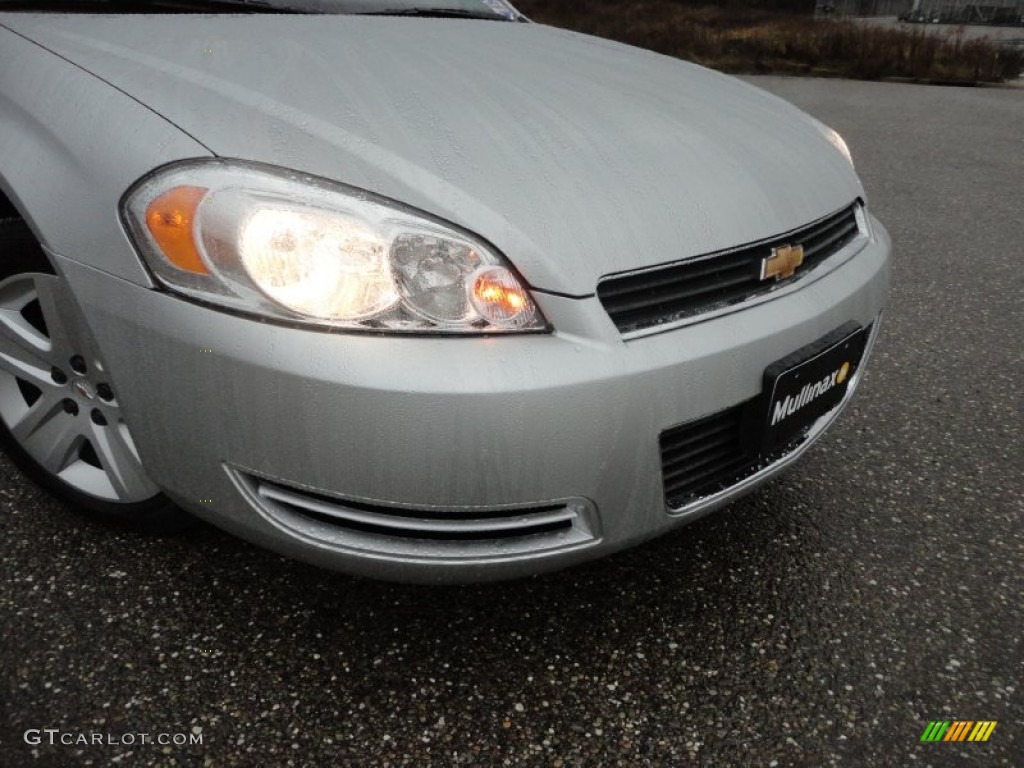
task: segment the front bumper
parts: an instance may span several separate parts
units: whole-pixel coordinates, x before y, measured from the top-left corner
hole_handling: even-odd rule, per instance
[[[663,429],[725,409],[758,395],[766,366],[852,320],[865,327],[877,320],[888,296],[890,241],[876,221],[873,238],[829,273],[786,296],[671,331],[623,341],[596,298],[572,299],[539,293],[538,301],[557,333],[497,338],[404,337],[310,332],[223,313],[123,281],[56,255],[53,261],[70,282],[97,341],[140,454],[153,480],[181,505],[219,526],[279,552],[325,566],[379,578],[436,582],[515,577],[596,557],[653,536],[722,505],[780,470],[795,452],[731,488],[672,513],[663,498],[658,437]],[[391,511],[425,525],[450,513],[459,521],[561,514],[550,510],[567,509],[572,523],[532,539],[383,535],[374,525]],[[323,515],[302,515],[274,493],[306,495]],[[813,426],[816,437],[841,406]],[[349,518],[346,526],[333,525],[339,509]]]

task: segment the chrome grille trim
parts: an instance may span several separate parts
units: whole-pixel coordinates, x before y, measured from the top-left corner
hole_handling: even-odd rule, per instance
[[[263,499],[287,505],[297,512],[326,517],[340,525],[354,525],[364,529],[376,529],[380,535],[393,535],[417,538],[492,538],[498,535],[530,535],[541,529],[570,528],[577,516],[575,511],[565,506],[540,507],[528,510],[508,510],[508,516],[495,517],[493,512],[482,512],[479,517],[463,519],[450,513],[430,516],[425,512],[383,507],[348,501],[332,501],[325,498],[292,490],[265,481],[258,484],[257,493]]]
[[[341,497],[332,493],[296,485],[241,468],[226,466],[227,474],[255,510],[276,527],[294,537],[352,555],[381,556],[397,560],[445,562],[491,562],[538,556],[594,545],[601,541],[596,507],[587,499],[579,497],[540,502],[535,504],[486,507],[459,507],[415,506]]]
[[[805,283],[807,278],[822,276],[844,260],[839,254],[850,255],[855,251],[850,246],[859,240],[862,247],[867,241],[866,214],[861,203],[857,202],[796,230],[743,246],[644,269],[604,277],[598,282],[597,295],[607,313],[623,336],[628,338],[667,330],[783,295]],[[793,276],[779,281],[761,281],[760,264],[778,246],[800,243],[804,248],[804,261]]]

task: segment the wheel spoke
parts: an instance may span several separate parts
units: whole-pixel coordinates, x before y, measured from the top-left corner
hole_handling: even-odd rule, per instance
[[[0,284],[0,369],[5,370],[15,376],[29,381],[37,386],[51,386],[50,373],[54,356],[54,345],[48,337],[30,323],[22,314],[22,310],[33,301],[38,299],[42,302],[38,289],[38,279],[48,282],[46,275],[22,275],[7,280]],[[51,318],[44,315],[48,324]]]
[[[70,300],[62,280],[52,275],[38,274],[32,276],[35,289],[35,296],[38,300],[47,326],[50,344],[54,355],[65,357],[70,356],[72,347],[84,354],[86,346],[80,338],[74,323],[65,322],[66,312],[70,311]]]
[[[157,494],[158,490],[145,473],[123,422],[105,425],[92,425],[91,434],[91,442],[102,467],[119,498],[136,500]]]
[[[0,282],[0,416],[13,436],[39,465],[77,490],[100,498],[133,503],[158,495],[159,491],[144,471],[128,430],[112,403],[101,404],[93,399],[98,377],[103,375],[91,337],[64,282],[54,274],[21,273]],[[100,407],[106,420],[88,412]],[[92,449],[85,453],[86,440]],[[93,418],[106,423],[96,425]]]
[[[69,418],[62,407],[62,399],[53,391],[44,390],[39,398],[11,422],[9,428],[14,437],[24,444],[36,431],[44,427],[49,420],[54,419],[60,420]]]
[[[40,388],[53,386],[51,375],[52,365],[48,359],[49,355],[41,355],[35,348],[19,343],[19,338],[10,334],[5,327],[5,319],[0,310],[0,369],[5,371],[16,377],[30,382]]]
[[[0,283],[0,309],[19,311],[38,297],[35,283],[36,274],[17,274]]]
[[[64,469],[77,457],[79,449],[84,438],[81,432],[81,424],[78,418],[67,415],[60,411],[41,409],[42,413],[33,413],[35,407],[50,399],[43,397],[29,411],[32,415],[25,426],[26,430],[35,422],[31,429],[21,440],[21,444],[30,455],[47,470],[56,475]]]

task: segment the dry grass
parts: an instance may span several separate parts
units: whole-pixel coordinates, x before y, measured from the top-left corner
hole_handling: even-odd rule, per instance
[[[1001,82],[1018,77],[1024,69],[1024,52],[1002,50],[987,40],[964,41],[959,35],[940,36],[917,26],[907,30],[883,29],[841,21],[817,20],[809,17],[741,7],[737,4],[697,5],[669,0],[521,0],[516,5],[533,20],[635,45],[729,72],[806,74],[864,79],[897,78],[956,83]]]

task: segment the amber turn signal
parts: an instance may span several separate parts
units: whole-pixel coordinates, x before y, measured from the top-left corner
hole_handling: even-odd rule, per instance
[[[532,320],[535,314],[533,303],[523,286],[510,271],[502,267],[487,267],[477,271],[472,287],[471,300],[480,315],[493,324],[504,328],[519,327]]]
[[[193,236],[193,225],[198,208],[208,190],[202,187],[188,186],[177,186],[155,198],[146,208],[146,225],[153,239],[167,260],[180,269],[199,274],[209,274],[209,270],[203,262]]]

